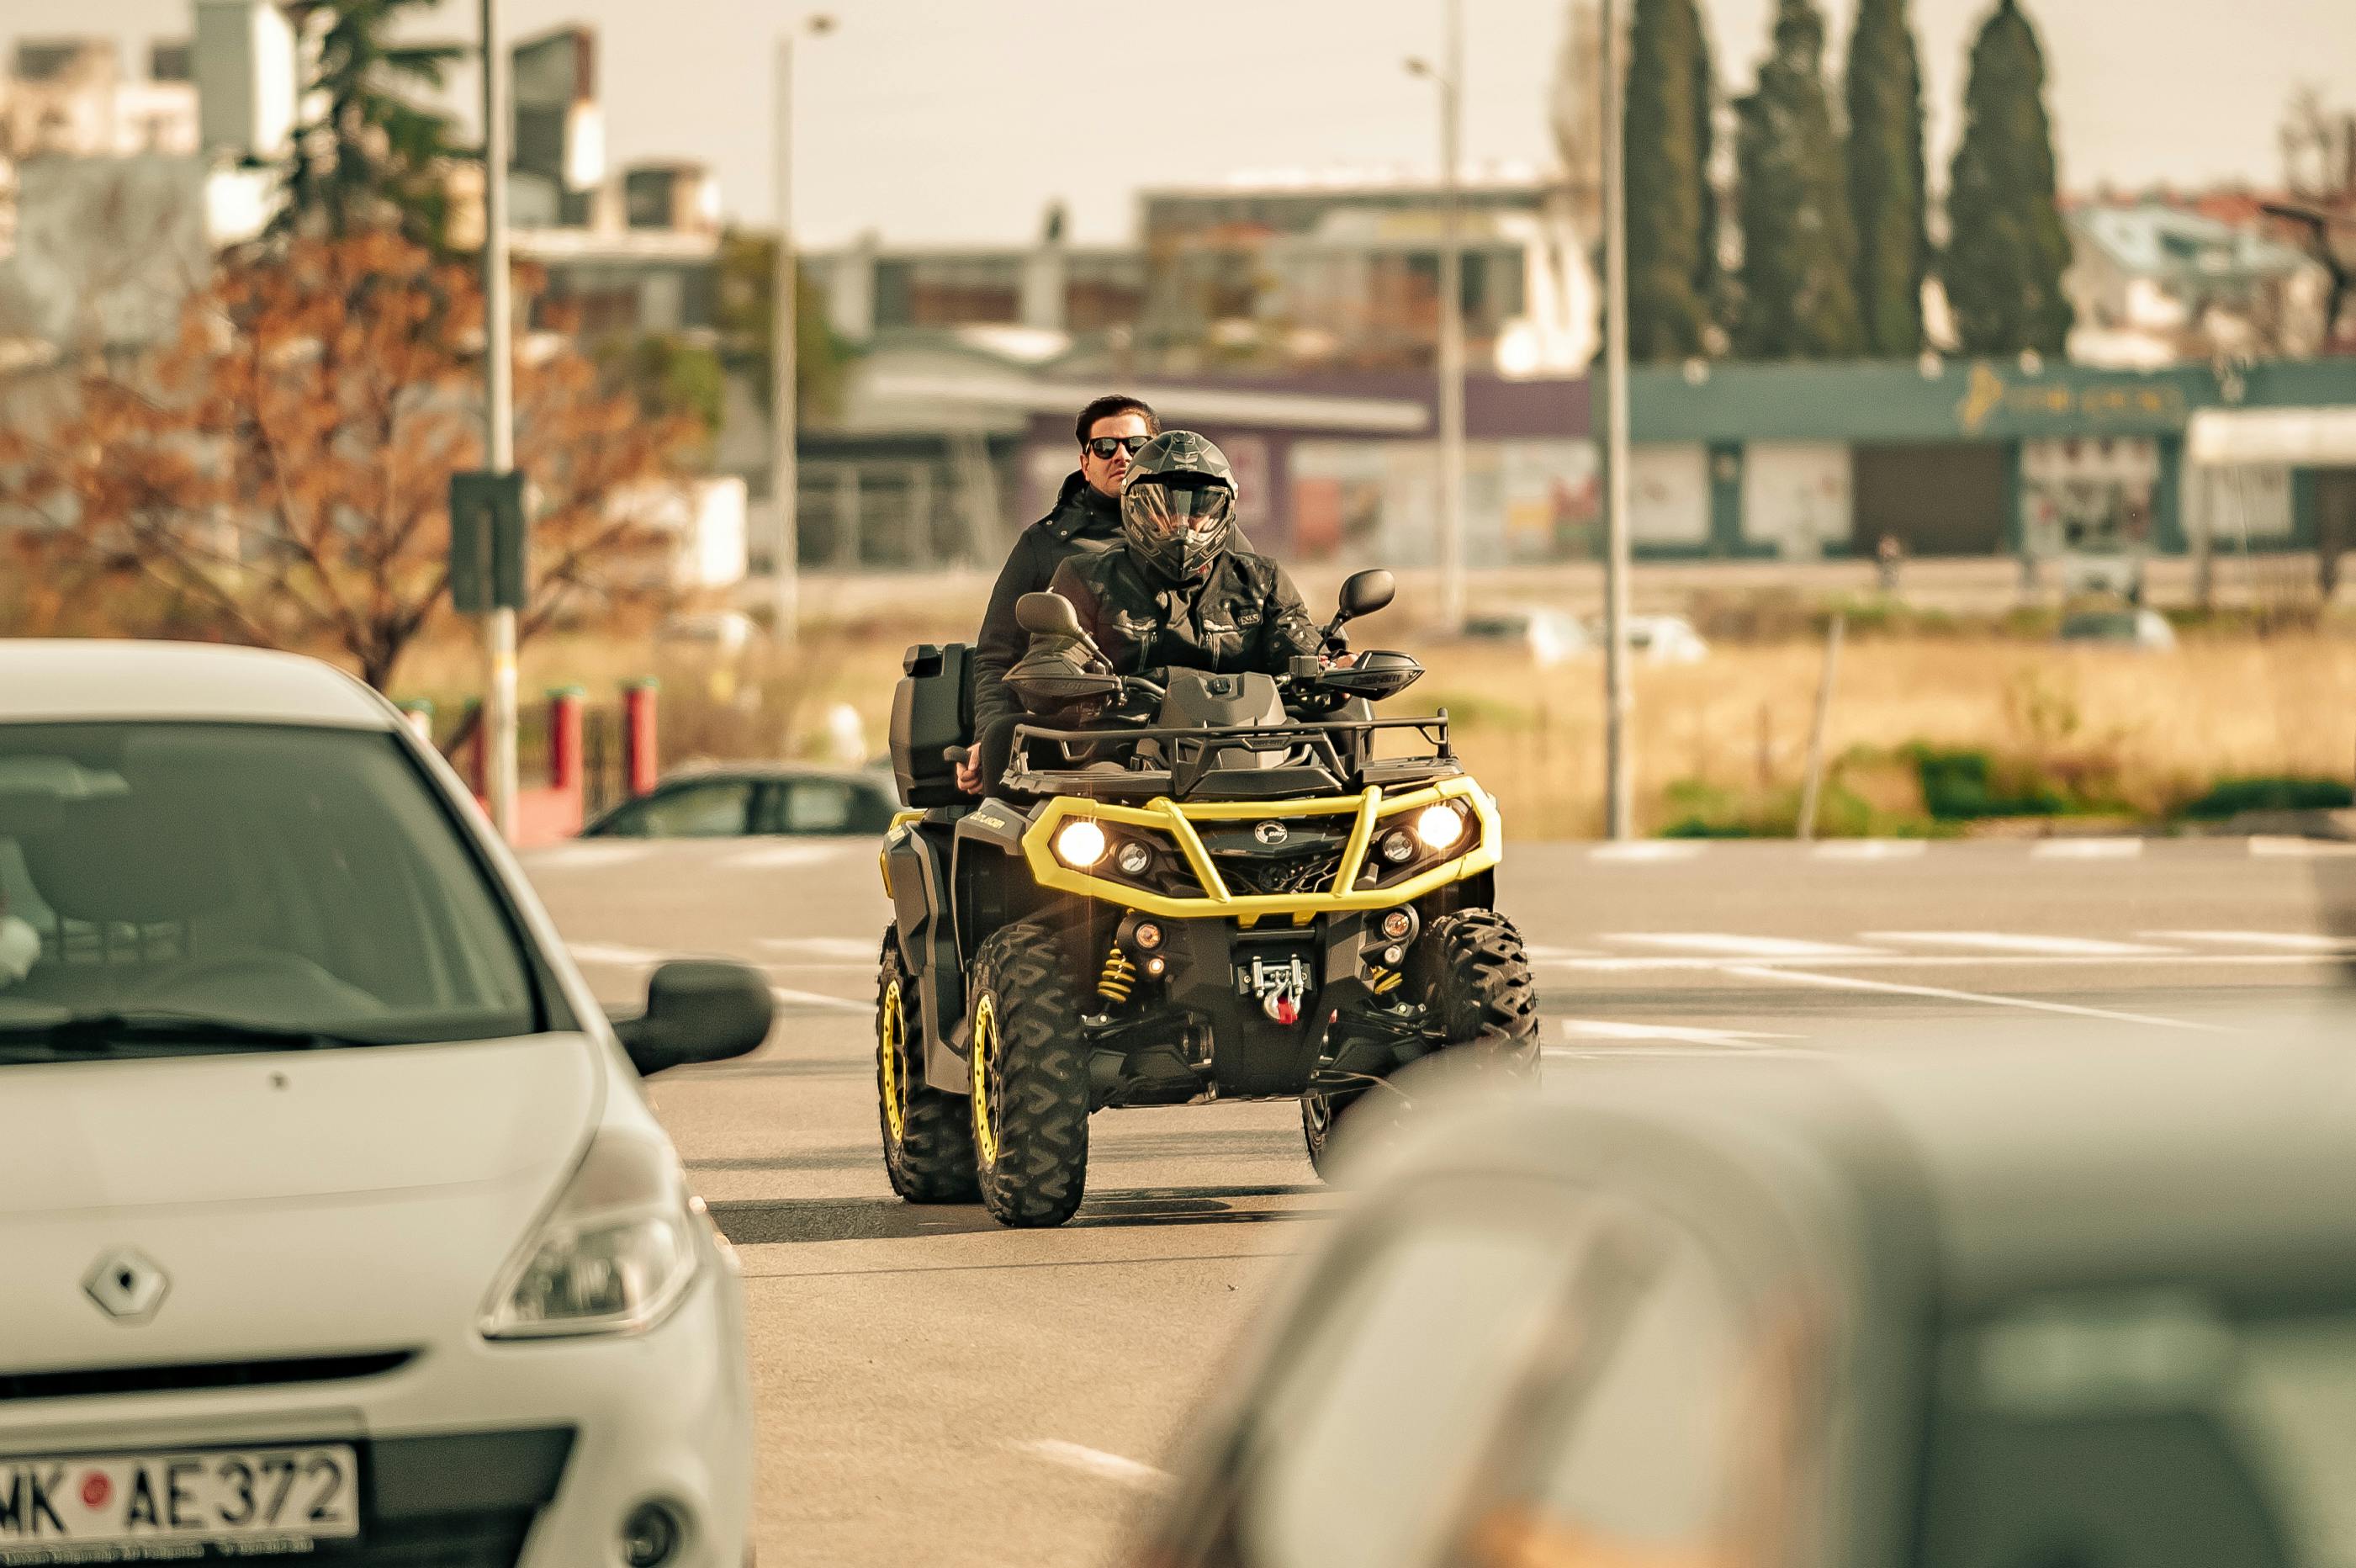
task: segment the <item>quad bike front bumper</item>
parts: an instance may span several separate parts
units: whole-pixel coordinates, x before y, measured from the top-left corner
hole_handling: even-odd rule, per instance
[[[1261,801],[1178,802],[1163,797],[1138,809],[1066,795],[1048,800],[1022,839],[1023,853],[1038,886],[1172,920],[1218,919],[1248,922],[1387,908],[1412,902],[1442,886],[1494,868],[1502,859],[1502,822],[1495,800],[1471,778],[1455,778],[1392,797],[1372,785],[1358,795]],[[1236,892],[1205,847],[1197,824],[1255,822],[1280,826],[1290,820],[1351,816],[1352,826],[1330,881],[1312,890],[1270,893]],[[1386,826],[1450,802],[1472,819],[1462,848],[1437,855],[1427,854],[1393,868],[1369,857]],[[1125,879],[1116,870],[1120,844],[1132,838],[1181,857],[1194,886],[1182,891]],[[1061,828],[1075,820],[1093,822],[1107,832],[1107,851],[1089,867],[1068,865],[1055,850]]]

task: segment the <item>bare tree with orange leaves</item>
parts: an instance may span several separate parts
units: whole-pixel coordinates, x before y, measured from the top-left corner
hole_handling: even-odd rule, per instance
[[[482,464],[479,398],[484,315],[473,270],[381,230],[341,238],[302,238],[226,258],[213,283],[192,301],[176,340],[126,364],[92,355],[71,369],[50,417],[0,433],[0,499],[38,520],[43,569],[84,593],[142,585],[154,592],[126,596],[187,628],[256,645],[343,652],[370,684],[386,689],[411,643],[447,609],[450,474]],[[519,344],[517,456],[532,486],[531,543],[523,639],[562,618],[644,608],[664,598],[670,536],[660,521],[705,433],[691,419],[651,413],[561,338],[544,334]]]

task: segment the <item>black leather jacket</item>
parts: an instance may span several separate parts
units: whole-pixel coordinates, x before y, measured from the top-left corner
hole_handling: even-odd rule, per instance
[[[1023,595],[1046,589],[1059,566],[1068,558],[1114,550],[1121,544],[1119,501],[1095,489],[1076,469],[1065,479],[1052,511],[1022,532],[995,585],[974,647],[971,708],[975,735],[988,755],[992,730],[1009,732],[1021,714],[1021,706],[1004,688],[1004,675],[1027,650],[1029,639],[1015,621],[1015,605]]]
[[[1050,585],[1073,602],[1082,625],[1120,674],[1144,674],[1180,667],[1218,673],[1254,672],[1282,676],[1294,657],[1319,653],[1323,639],[1290,578],[1274,561],[1250,552],[1230,549],[1198,587],[1173,588],[1141,566],[1125,549],[1066,561]]]

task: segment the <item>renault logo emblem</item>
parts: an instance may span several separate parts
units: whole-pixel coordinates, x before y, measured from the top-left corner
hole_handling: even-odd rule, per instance
[[[1285,843],[1289,837],[1289,830],[1282,822],[1275,821],[1263,821],[1257,825],[1254,831],[1255,839],[1262,845],[1274,846]]]
[[[102,1310],[119,1321],[134,1324],[145,1323],[155,1316],[169,1290],[169,1279],[159,1266],[134,1250],[120,1249],[102,1256],[83,1281],[84,1291]]]

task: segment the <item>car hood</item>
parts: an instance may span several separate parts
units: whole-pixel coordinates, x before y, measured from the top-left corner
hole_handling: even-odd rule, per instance
[[[0,1322],[10,1326],[0,1370],[415,1348],[470,1325],[487,1291],[576,1161],[604,1101],[605,1054],[584,1035],[556,1035],[495,1042],[0,1069]],[[99,1262],[129,1249],[170,1281],[161,1308],[134,1324],[105,1312],[83,1288]]]
[[[583,1144],[599,1067],[593,1045],[579,1034],[498,1042],[246,1054],[0,1068],[0,1215],[316,1198],[483,1182],[549,1165]]]

